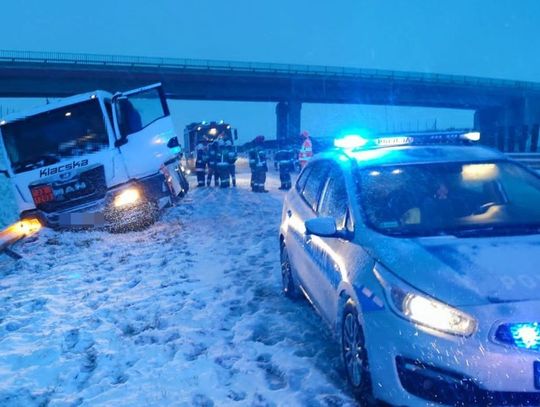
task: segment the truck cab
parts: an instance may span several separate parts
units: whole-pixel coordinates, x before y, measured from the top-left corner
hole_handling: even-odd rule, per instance
[[[7,164],[3,172],[11,179],[20,217],[36,217],[44,224],[50,226],[83,226],[148,224],[154,219],[158,210],[187,192],[188,187],[179,165],[179,146],[161,83],[125,92],[113,94],[99,90],[69,97],[31,110],[6,117],[0,121],[0,148]]]

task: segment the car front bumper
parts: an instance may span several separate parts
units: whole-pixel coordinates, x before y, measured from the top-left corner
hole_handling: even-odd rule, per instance
[[[494,338],[494,330],[501,324],[510,320],[518,323],[539,321],[540,300],[511,304],[493,304],[475,307],[460,308],[477,319],[479,329],[471,336],[466,338],[437,333],[417,326],[397,315],[387,307],[379,311],[369,313],[364,316],[364,328],[374,396],[398,406],[422,406],[445,405],[479,406],[516,405],[540,406],[539,372],[536,362],[540,361],[540,352],[520,349],[512,345],[498,343]]]

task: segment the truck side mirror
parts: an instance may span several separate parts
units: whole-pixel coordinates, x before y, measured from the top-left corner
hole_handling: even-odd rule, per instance
[[[126,137],[122,137],[122,138],[116,140],[114,145],[118,148],[126,144],[128,141]]]
[[[167,144],[167,147],[170,148],[175,148],[180,146],[177,136],[170,138]]]
[[[234,129],[234,140],[238,140],[238,133],[237,129]]]

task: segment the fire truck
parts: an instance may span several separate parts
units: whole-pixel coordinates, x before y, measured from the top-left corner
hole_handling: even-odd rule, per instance
[[[184,130],[184,143],[185,157],[190,168],[194,168],[194,163],[196,146],[199,144],[207,145],[215,141],[220,137],[224,142],[229,140],[231,144],[234,145],[234,141],[238,139],[238,134],[237,129],[234,128],[229,124],[222,120],[218,122],[213,121],[209,122],[204,121],[191,123]]]

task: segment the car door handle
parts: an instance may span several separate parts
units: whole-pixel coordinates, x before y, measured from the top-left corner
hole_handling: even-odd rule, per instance
[[[287,210],[287,215],[289,218],[292,217],[292,211],[291,210]]]

